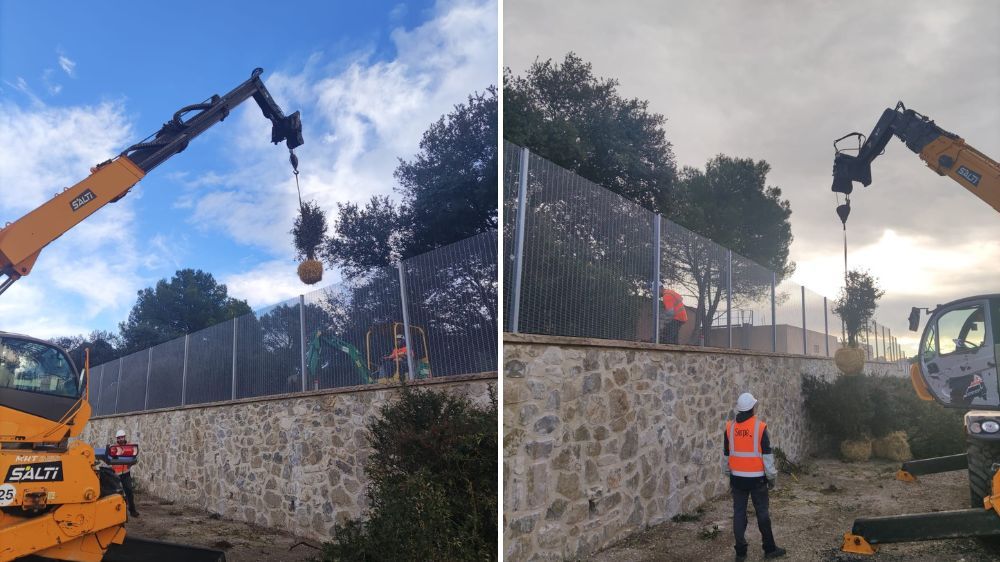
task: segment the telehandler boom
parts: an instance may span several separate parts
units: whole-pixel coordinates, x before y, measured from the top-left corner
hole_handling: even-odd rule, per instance
[[[100,457],[113,464],[121,463],[80,441],[69,441],[81,434],[92,413],[89,403],[89,363],[80,372],[64,351],[46,341],[0,331],[0,478],[0,562],[31,556],[83,562],[182,560],[189,562],[225,560],[224,552],[126,537],[124,526],[127,518],[119,480],[110,469],[99,464]],[[272,125],[271,142],[285,142],[290,151],[303,144],[299,112],[285,116],[260,80],[261,68],[253,70],[250,79],[223,96],[214,95],[203,103],[182,107],[157,133],[123,151],[118,157],[96,165],[88,177],[0,230],[0,294],[20,278],[29,274],[43,248],[108,203],[119,200],[152,169],[186,148],[190,141],[224,118],[238,105],[252,96]]]
[[[945,407],[967,409],[964,419],[967,437],[967,454],[905,462],[897,477],[902,480],[912,480],[918,475],[955,470],[968,469],[970,488],[971,509],[930,513],[856,519],[850,533],[845,533],[843,551],[872,555],[879,544],[945,538],[1000,535],[1000,445],[1000,383],[997,366],[1000,361],[1000,294],[985,294],[956,300],[933,309],[921,335],[918,354],[911,366],[910,377],[916,393],[924,400],[935,400]],[[927,117],[905,107],[900,101],[895,108],[886,109],[869,136],[861,142],[856,155],[838,149],[834,161],[832,190],[850,196],[855,181],[867,186],[871,183],[871,162],[882,152],[893,135],[901,140],[938,174],[948,177],[1000,212],[1000,164],[967,144],[962,138],[939,127]],[[921,309],[913,307],[909,319],[909,330],[918,330]],[[837,210],[845,224],[850,209],[849,200]],[[834,144],[850,137],[865,138],[859,132],[837,139]]]

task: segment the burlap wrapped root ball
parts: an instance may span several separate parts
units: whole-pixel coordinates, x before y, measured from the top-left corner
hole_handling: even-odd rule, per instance
[[[845,460],[855,462],[867,461],[871,458],[872,450],[872,443],[870,439],[861,439],[857,440],[845,440],[841,442],[840,447],[841,456]]]
[[[837,350],[834,357],[835,363],[842,374],[851,376],[863,373],[866,355],[863,349],[846,347]]]
[[[308,259],[299,264],[297,270],[298,276],[303,283],[312,285],[322,281],[323,267],[320,261],[313,259]]]
[[[872,441],[872,456],[879,458],[895,461],[905,461],[913,459],[912,454],[908,441],[906,433],[902,431],[895,431],[884,437],[876,439]]]

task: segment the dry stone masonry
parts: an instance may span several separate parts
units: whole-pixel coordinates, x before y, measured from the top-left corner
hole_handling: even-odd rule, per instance
[[[371,451],[366,438],[366,427],[378,414],[381,407],[397,397],[400,388],[379,386],[323,391],[219,404],[161,410],[92,419],[81,438],[97,448],[111,442],[116,430],[122,427],[140,446],[139,462],[132,470],[139,487],[148,493],[183,504],[194,505],[229,518],[284,530],[319,541],[332,539],[334,524],[361,516],[367,510],[365,463]],[[420,382],[415,385],[464,396],[483,406],[489,402],[489,387],[497,387],[496,372]]]
[[[560,337],[504,334],[503,440],[504,454],[504,559],[512,562],[573,559],[591,553],[644,528],[693,510],[709,499],[727,491],[728,483],[722,473],[722,430],[739,393],[750,390],[759,400],[758,412],[771,428],[771,442],[795,461],[811,451],[812,444],[803,409],[801,375],[809,374],[830,379],[837,374],[832,359],[778,354]],[[900,369],[887,363],[882,369]]]

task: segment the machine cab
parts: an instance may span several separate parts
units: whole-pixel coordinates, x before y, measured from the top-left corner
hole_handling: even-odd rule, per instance
[[[1000,410],[1000,394],[997,365],[1000,358],[1000,295],[986,295],[962,299],[940,306],[932,312],[921,337],[918,358],[920,373],[929,392],[938,402],[947,407],[986,410]]]
[[[0,442],[15,443],[34,440],[40,435],[45,436],[41,440],[47,442],[63,440],[68,431],[51,430],[60,426],[80,426],[67,428],[74,435],[83,430],[83,425],[89,417],[89,405],[80,398],[84,396],[86,383],[67,354],[57,346],[45,341],[24,336],[0,332],[0,413],[4,414],[0,420]]]

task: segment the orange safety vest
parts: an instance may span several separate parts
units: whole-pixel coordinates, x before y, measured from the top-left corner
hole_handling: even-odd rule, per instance
[[[726,431],[729,441],[729,452],[728,461],[731,474],[735,476],[750,477],[759,477],[765,475],[763,458],[760,445],[763,433],[766,428],[766,424],[754,416],[738,424],[727,420]]]
[[[112,469],[113,469],[116,475],[121,475],[121,474],[129,472],[130,466],[128,465],[112,465]]]
[[[407,352],[407,348],[404,346],[394,350],[390,355],[384,358],[390,360],[395,360],[400,359],[406,357]]]
[[[686,308],[683,303],[683,300],[680,294],[673,290],[669,289],[664,289],[662,295],[662,301],[665,309],[674,313],[673,320],[683,322],[687,322],[688,318]]]

